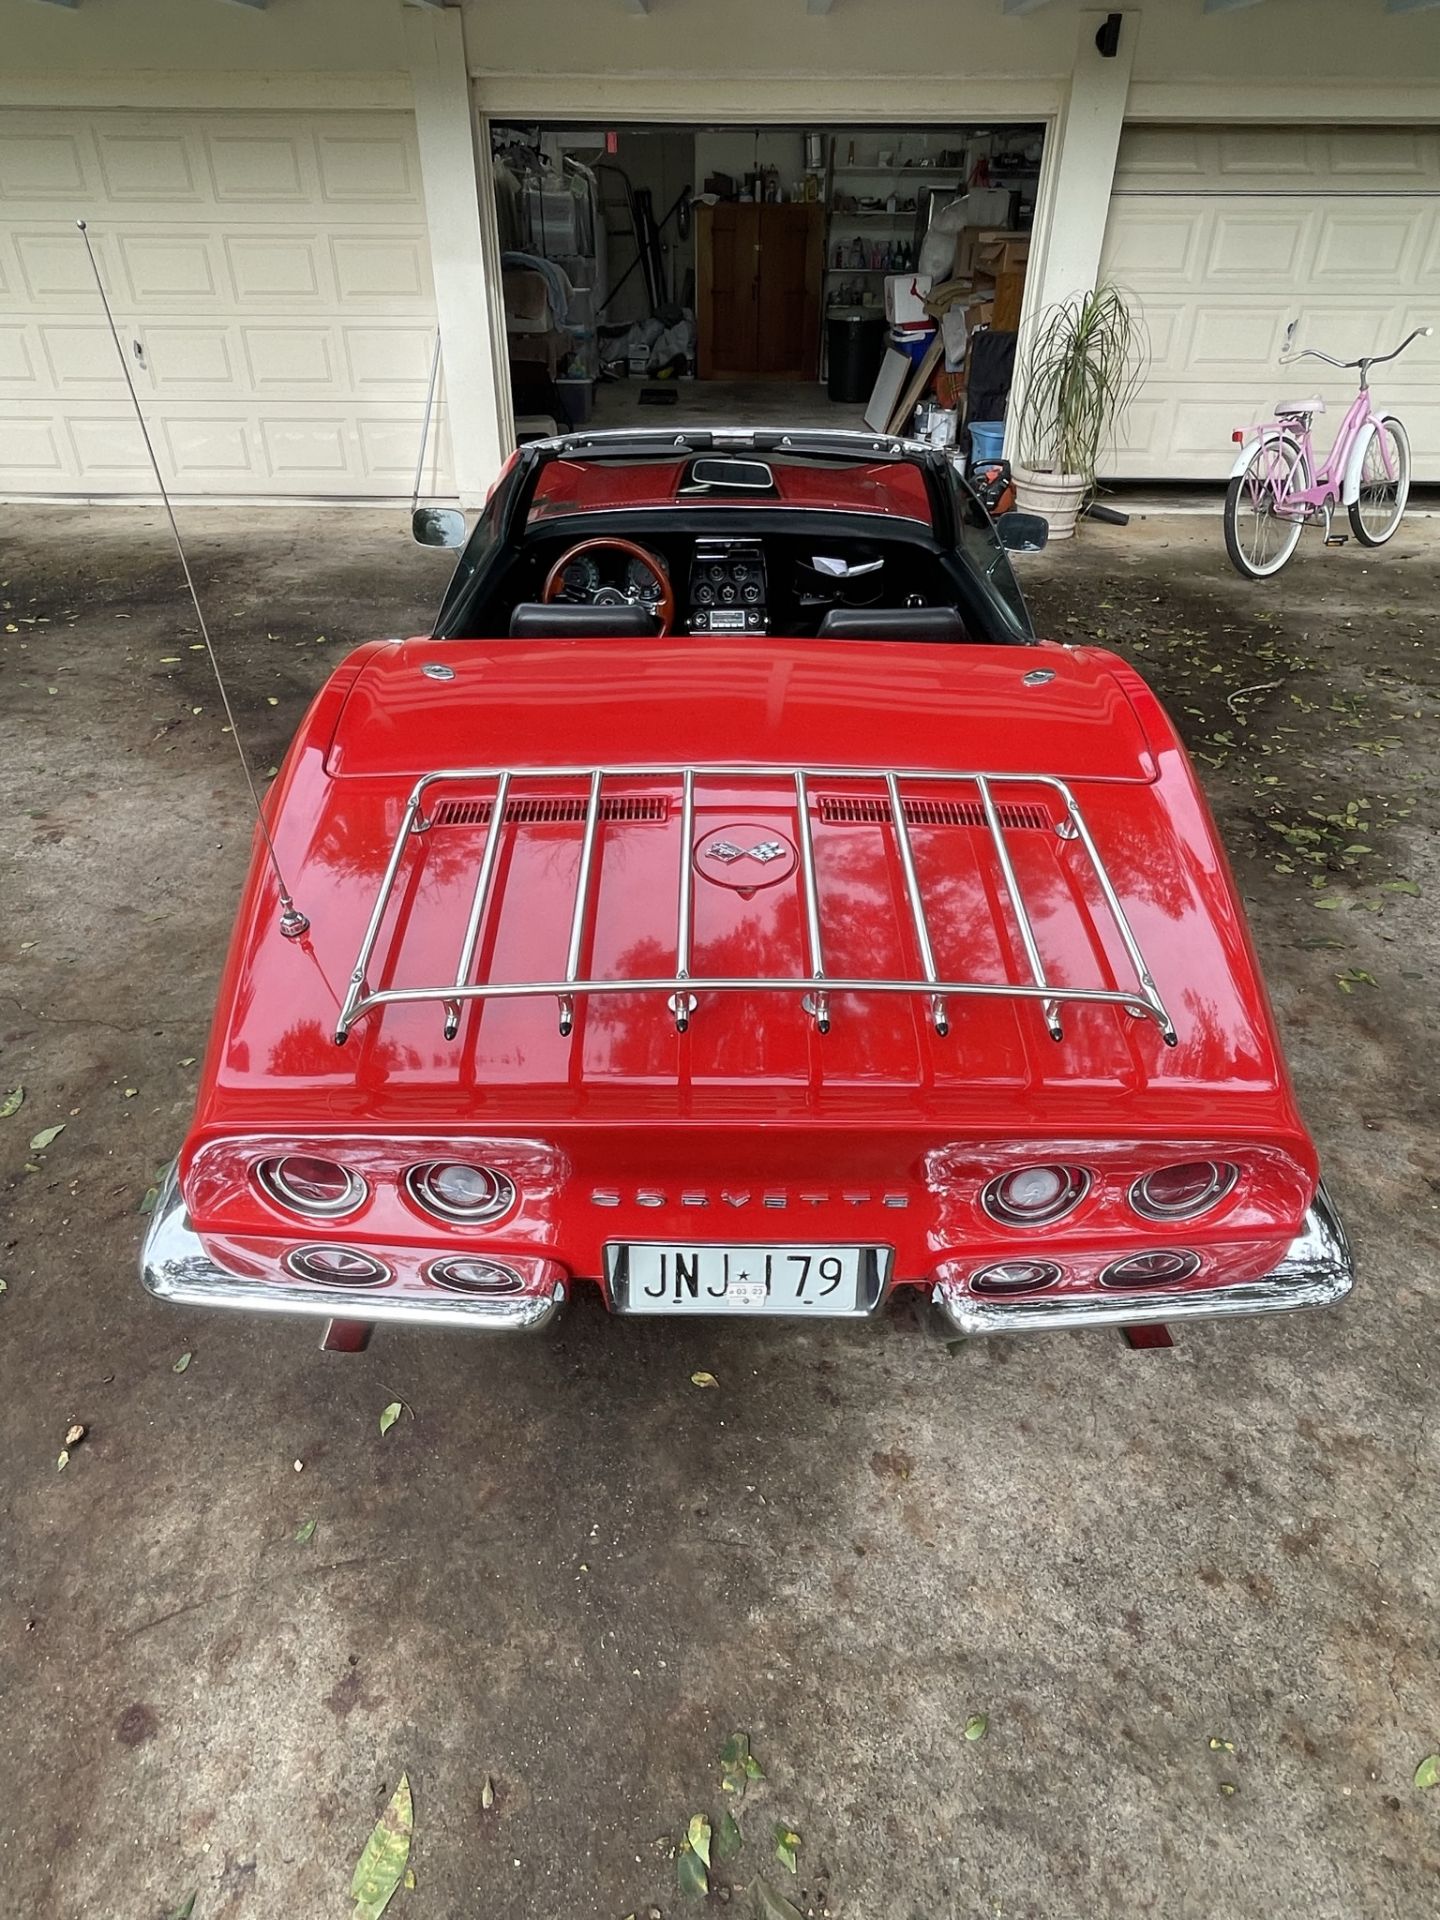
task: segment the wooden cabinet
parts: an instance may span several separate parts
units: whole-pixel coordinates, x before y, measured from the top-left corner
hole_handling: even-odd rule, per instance
[[[721,203],[697,208],[697,364],[700,379],[813,379],[817,378],[823,255],[823,209],[816,203]]]

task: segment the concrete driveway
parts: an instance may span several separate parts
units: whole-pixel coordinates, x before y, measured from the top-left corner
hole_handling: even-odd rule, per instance
[[[893,1920],[1155,1915],[1411,1919],[1440,1905],[1440,1795],[1411,1785],[1417,1762],[1440,1746],[1436,1113],[1436,534],[1414,522],[1384,555],[1317,545],[1268,590],[1244,585],[1224,562],[1218,520],[1171,520],[1098,531],[1029,565],[1036,614],[1059,637],[1103,636],[1149,671],[1197,749],[1250,909],[1301,1095],[1362,1265],[1356,1295],[1336,1312],[1183,1331],[1173,1352],[1132,1353],[1103,1333],[946,1349],[906,1313],[865,1329],[615,1323],[583,1296],[556,1336],[524,1345],[386,1332],[360,1357],[322,1356],[307,1326],[164,1311],[136,1283],[142,1199],[183,1132],[251,829],[241,780],[158,514],[6,509],[1,565],[0,1094],[23,1083],[23,1107],[0,1124],[0,1910],[27,1920],[161,1920],[197,1889],[195,1920],[299,1920],[346,1913],[351,1867],[403,1769],[415,1790],[414,1888],[394,1898],[403,1920],[548,1920],[689,1914],[668,1853],[693,1813],[720,1817],[719,1752],[742,1729],[766,1773],[739,1809],[745,1848],[714,1880],[737,1913],[758,1873],[810,1915]],[[185,512],[194,562],[259,767],[273,765],[313,688],[355,640],[424,626],[447,569],[406,542],[401,514]],[[772,1855],[777,1818],[802,1836],[794,1879]],[[63,1472],[55,1465],[69,1424],[88,1428]],[[382,1439],[379,1412],[397,1398],[409,1409]]]

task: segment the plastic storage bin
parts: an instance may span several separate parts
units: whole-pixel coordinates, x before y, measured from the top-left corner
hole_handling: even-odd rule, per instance
[[[1002,458],[1005,427],[1004,421],[976,421],[969,424],[972,457],[975,462],[998,460]]]

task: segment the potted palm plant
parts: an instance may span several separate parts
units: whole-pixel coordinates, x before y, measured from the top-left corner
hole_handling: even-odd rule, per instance
[[[1103,448],[1109,445],[1141,381],[1148,358],[1148,343],[1142,322],[1119,289],[1107,284],[1057,303],[1037,315],[1022,340],[1019,406],[1015,426],[1015,478],[1017,505],[1048,520],[1051,541],[1072,537],[1079,513],[1095,486],[1097,464]]]

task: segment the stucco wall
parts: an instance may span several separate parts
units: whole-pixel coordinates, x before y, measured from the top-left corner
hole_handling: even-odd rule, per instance
[[[652,12],[637,16],[610,0],[464,0],[472,70],[481,76],[569,72],[602,76],[641,73],[780,76],[816,72],[862,79],[935,74],[1063,77],[1070,72],[1075,35],[1076,0],[1060,0],[1021,16],[1003,14],[999,0],[836,0],[829,15],[809,16],[801,0],[652,0]],[[1440,21],[1432,14],[1388,15],[1379,0],[1280,0],[1221,14],[1205,14],[1200,0],[1153,0],[1127,7],[1121,9],[1139,20],[1135,81],[1305,79],[1367,82],[1440,80]]]
[[[811,78],[817,119],[827,115],[838,96],[895,116],[905,108],[905,93],[875,82],[908,82],[917,105],[935,111],[937,79],[1044,82],[1053,93],[1071,72],[1077,0],[1059,0],[1021,17],[1002,13],[1000,0],[836,0],[829,15],[809,15],[802,0],[652,0],[650,13],[633,13],[618,0],[464,0],[468,56],[483,99],[510,107],[528,79],[582,76],[596,112],[657,76],[684,78],[672,110],[697,118],[764,115],[771,87]],[[0,99],[84,97],[93,83],[143,75],[151,103],[167,75],[230,77],[249,92],[269,74],[288,106],[294,97],[279,76],[342,75],[352,99],[360,82],[388,92],[382,76],[405,76],[401,0],[271,0],[263,10],[211,0],[84,0],[75,8],[0,0]],[[1123,9],[1136,20],[1136,90],[1185,83],[1202,89],[1267,82],[1293,91],[1313,82],[1362,90],[1392,84],[1440,92],[1440,16],[1433,12],[1389,15],[1378,0],[1279,0],[1220,14],[1205,14],[1201,0],[1148,0]]]
[[[30,73],[59,74],[76,67],[112,72],[161,71],[261,73],[270,70],[386,72],[406,69],[402,11],[399,0],[269,0],[264,10],[212,0],[81,0],[78,8],[37,4],[35,0],[0,0],[0,88]]]

